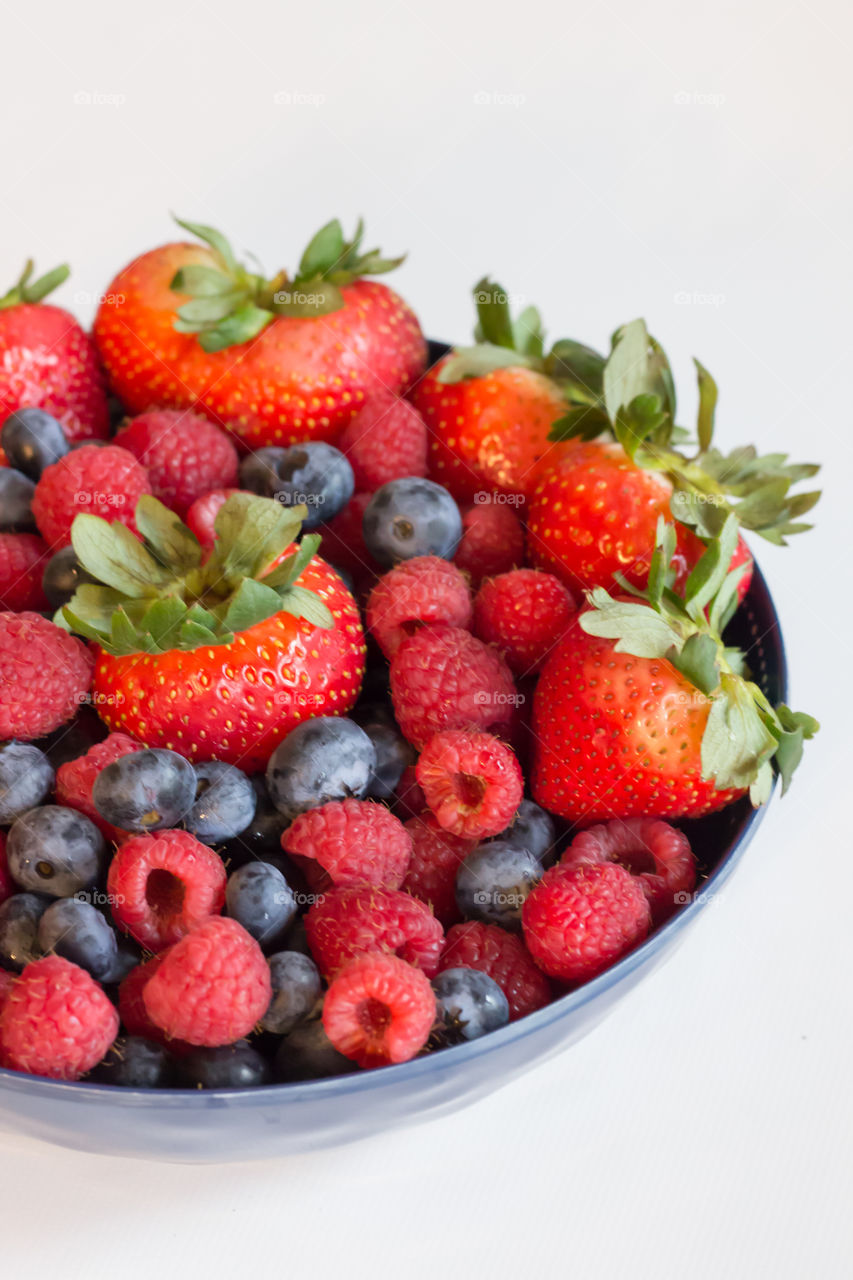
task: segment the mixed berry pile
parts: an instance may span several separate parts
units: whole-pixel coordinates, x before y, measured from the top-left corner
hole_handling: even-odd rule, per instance
[[[332,221],[312,239],[296,271],[265,278],[242,265],[219,232],[181,223],[196,238],[143,253],[108,285],[91,334],[45,298],[67,270],[33,281],[31,263],[0,306],[0,1066],[21,1072],[134,1087],[249,1087],[401,1063],[496,1031],[601,974],[689,901],[702,874],[683,824],[737,801],[767,802],[777,772],[785,789],[817,722],[767,698],[724,633],[748,591],[753,564],[742,530],[783,544],[819,496],[796,488],[817,469],[742,446],[725,455],[712,443],[717,387],[701,364],[696,428],[677,425],[674,382],[664,351],[639,320],[617,329],[607,356],[567,338],[547,348],[535,308],[511,317],[501,286],[479,282],[475,342],[429,362],[415,313],[377,277],[397,266]]]

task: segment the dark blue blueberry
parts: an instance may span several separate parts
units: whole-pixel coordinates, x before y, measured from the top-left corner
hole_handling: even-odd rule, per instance
[[[22,473],[10,467],[0,467],[0,532],[38,532],[31,509],[31,503],[35,487],[34,482]]]
[[[296,899],[283,874],[271,862],[249,862],[228,876],[226,891],[226,908],[229,916],[239,922],[262,946],[269,947],[279,945],[297,912]]]
[[[268,763],[266,774],[267,789],[275,807],[291,821],[302,813],[330,802],[350,798],[362,798],[366,793],[376,762],[376,752],[368,734],[351,720],[341,717],[317,717],[298,724],[274,751]]]
[[[56,552],[49,560],[43,573],[42,586],[50,604],[54,610],[61,608],[71,599],[80,583],[95,581],[80,565],[73,548],[69,545]]]
[[[326,1035],[322,1022],[319,1018],[301,1024],[282,1040],[274,1062],[275,1079],[286,1082],[326,1078],[351,1072],[357,1069],[356,1064],[337,1051]]]
[[[26,893],[17,893],[0,904],[0,964],[5,968],[19,971],[42,954],[38,941],[38,929],[40,918],[52,900],[42,894]]]
[[[30,743],[11,741],[0,746],[0,825],[10,824],[24,812],[40,804],[52,788],[54,781],[54,769],[42,750]]]
[[[174,1064],[169,1052],[162,1046],[143,1037],[129,1036],[117,1039],[102,1060],[86,1078],[92,1082],[137,1089],[162,1088],[173,1084]]]
[[[447,490],[429,480],[417,477],[408,477],[386,483],[377,490],[364,512],[363,533],[366,546],[376,561],[384,567],[418,556],[431,555],[451,559],[455,553],[462,535],[462,522],[459,508]]]
[[[500,986],[486,973],[468,968],[450,968],[438,975],[432,983],[436,998],[440,1027],[436,1037],[440,1045],[454,1044],[475,1039],[508,1024],[510,1013],[507,998]]]
[[[290,446],[278,461],[276,468],[278,479],[270,496],[289,508],[304,504],[308,512],[303,523],[304,530],[312,530],[325,521],[331,520],[346,506],[354,492],[354,476],[351,465],[341,451],[326,442],[308,442]]]
[[[91,889],[98,881],[105,863],[106,847],[103,835],[91,820],[75,810],[55,805],[47,805],[29,811],[18,818],[10,829],[7,846],[8,865],[13,879],[25,890],[43,893],[55,898],[69,897],[81,890]]]
[[[114,961],[109,971],[103,978],[103,982],[109,984],[119,984],[136,967],[142,962],[143,958],[142,950],[135,941],[123,935],[117,935],[117,949]],[[96,904],[99,900],[100,896],[96,891],[92,896]]]
[[[93,745],[104,740],[108,733],[107,727],[90,703],[83,703],[72,721],[39,740],[38,745],[48,758],[55,771],[63,764],[86,754]]]
[[[0,430],[0,443],[9,461],[10,465],[37,482],[43,471],[66,454],[69,448],[63,429],[59,421],[44,410],[37,408],[23,408],[9,415]]]
[[[221,1089],[254,1087],[270,1083],[271,1071],[268,1061],[244,1039],[231,1045],[216,1047],[200,1047],[180,1056],[176,1063],[179,1080],[186,1086],[205,1089]]]
[[[44,911],[39,922],[38,941],[42,952],[52,951],[85,969],[99,982],[110,979],[118,959],[117,939],[113,930],[101,912],[89,902],[81,898],[71,897],[56,901]]]
[[[196,782],[196,800],[184,818],[184,826],[203,843],[213,846],[235,837],[247,828],[254,817],[256,806],[255,790],[246,774],[232,765],[224,762],[207,762],[195,766]]]
[[[367,705],[353,710],[352,717],[363,729],[373,744],[376,756],[376,763],[372,771],[366,794],[372,798],[387,802],[394,798],[397,786],[406,767],[415,763],[417,753],[400,732],[389,709]]]
[[[515,930],[520,929],[522,905],[543,874],[542,864],[526,849],[498,839],[478,846],[460,865],[456,880],[456,899],[460,910],[466,918],[480,920]]]
[[[270,498],[274,496],[279,480],[278,465],[286,453],[285,447],[275,446],[267,446],[247,455],[240,463],[239,473],[240,487],[260,496]]]
[[[249,823],[239,835],[224,843],[221,855],[239,865],[249,859],[269,853],[281,854],[281,836],[288,822],[272,803],[267,790],[264,775],[258,774],[249,778],[255,797],[255,812]]]
[[[129,754],[106,766],[98,775],[93,786],[92,799],[98,811],[106,821],[123,830],[135,832],[144,832],[176,827],[192,807],[196,797],[196,775],[193,766],[176,752],[159,747]]]
[[[311,1013],[320,996],[322,988],[319,972],[313,960],[297,951],[281,951],[269,957],[273,994],[270,1006],[260,1025],[264,1030],[280,1035],[288,1034]]]
[[[531,800],[523,799],[510,827],[500,834],[496,839],[526,849],[545,866],[556,860],[556,848],[557,834],[554,820],[550,814]]]

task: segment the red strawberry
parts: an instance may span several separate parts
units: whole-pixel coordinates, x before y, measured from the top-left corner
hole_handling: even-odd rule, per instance
[[[23,407],[42,408],[60,420],[69,441],[108,437],[109,419],[106,395],[95,346],[72,315],[41,300],[68,277],[68,267],[60,267],[31,283],[33,264],[30,260],[19,282],[0,300],[0,426],[11,413]]]
[[[737,571],[727,574],[737,540],[737,520],[731,515],[719,540],[711,542],[682,601],[664,590],[675,540],[673,526],[664,526],[652,565],[647,592],[638,598],[614,599],[601,587],[590,594],[591,605],[571,627],[545,664],[534,698],[534,755],[531,784],[534,800],[553,813],[579,824],[643,815],[693,818],[723,807],[749,790],[755,804],[770,797],[774,761],[786,786],[802,752],[802,742],[817,730],[817,722],[782,705],[774,709],[757,687],[738,674],[744,656],[724,646],[719,634],[736,606]]]
[[[422,371],[427,350],[417,319],[402,299],[383,284],[363,277],[392,269],[398,263],[360,250],[361,226],[351,243],[345,243],[339,222],[332,221],[317,234],[306,249],[294,280],[281,273],[269,282],[241,267],[223,236],[208,228],[180,222],[206,244],[172,243],[145,253],[120,272],[109,288],[95,320],[95,338],[113,389],[133,414],[157,407],[192,408],[232,431],[247,448],[315,439],[334,440],[368,395],[382,388],[401,393]]]
[[[158,560],[123,527],[86,514],[76,519],[71,535],[78,558],[93,578],[109,583],[113,591],[105,608],[102,587],[80,587],[64,613],[70,625],[100,645],[95,669],[93,698],[108,727],[128,733],[147,746],[171,747],[193,760],[223,759],[252,772],[264,766],[274,748],[299,721],[314,715],[346,714],[357,697],[363,672],[364,642],[357,607],[336,573],[315,554],[319,538],[306,534],[299,548],[290,545],[305,508],[286,509],[273,501],[238,492],[225,503],[216,519],[217,539],[212,553],[201,566],[201,548],[185,527],[152,496],[139,500],[135,521]]]

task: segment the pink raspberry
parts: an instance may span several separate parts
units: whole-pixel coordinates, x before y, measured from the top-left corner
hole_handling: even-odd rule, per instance
[[[311,952],[319,968],[327,977],[333,975],[349,958],[370,951],[389,951],[418,966],[431,978],[435,974],[444,938],[443,929],[428,907],[407,893],[370,886],[332,889],[313,904],[305,917],[306,935]]]
[[[449,729],[473,728],[509,734],[515,719],[516,691],[510,671],[502,657],[463,629],[443,623],[419,630],[400,645],[390,664],[390,684],[395,715],[403,735],[420,749],[437,733]]]
[[[0,608],[17,612],[28,610],[37,611],[47,610],[49,606],[42,587],[43,573],[50,553],[42,538],[30,533],[0,532]]]
[[[373,491],[389,481],[410,476],[426,477],[427,473],[427,428],[422,416],[413,405],[389,392],[381,390],[370,395],[339,438],[337,446],[347,457],[353,469],[357,489]]]
[[[118,847],[109,868],[107,884],[113,915],[118,925],[145,947],[156,952],[171,945],[221,911],[225,900],[226,870],[219,856],[189,833],[181,830],[164,830],[130,837]]]
[[[56,1079],[75,1080],[99,1062],[115,1039],[119,1028],[119,1015],[101,988],[85,970],[58,955],[48,955],[27,965],[7,996],[0,1012],[0,1062],[7,1068]]]
[[[161,409],[142,413],[122,427],[116,438],[117,443],[134,455],[147,470],[153,494],[182,518],[195,501],[212,490],[236,486],[238,479],[238,459],[235,447],[225,432],[204,417],[186,410]]]
[[[463,534],[453,562],[468,575],[476,588],[486,578],[507,572],[524,564],[525,543],[523,526],[516,513],[508,505],[493,503],[472,506],[463,511]]]
[[[288,854],[314,860],[327,874],[332,884],[342,886],[369,884],[395,889],[400,887],[408,869],[412,851],[412,840],[401,821],[383,805],[375,802],[347,799],[326,804],[300,815],[282,835],[281,845]]]
[[[640,817],[629,819],[620,819],[588,828],[576,835],[561,859],[560,866],[568,871],[578,866],[612,862],[620,863],[640,881],[648,899],[654,923],[658,924],[672,914],[679,900],[684,901],[696,884],[696,859],[685,834],[662,819],[650,817]]]
[[[458,867],[476,845],[476,841],[455,836],[443,829],[432,814],[425,813],[418,817],[413,818],[405,824],[413,843],[412,857],[406,877],[402,885],[403,889],[431,907],[436,917],[446,929],[461,918],[456,899],[455,886]]]
[[[493,735],[471,730],[450,730],[435,735],[423,750],[416,765],[417,780],[423,789],[428,805],[441,827],[459,837],[475,841],[499,834],[510,824],[523,797],[523,779],[519,764],[511,749]]]
[[[122,523],[136,533],[135,516],[136,505],[141,495],[152,492],[147,473],[131,452],[118,446],[88,444],[73,450],[45,469],[36,485],[32,503],[32,511],[39,530],[46,542],[56,551],[71,542],[71,526],[76,516],[82,513],[97,515],[110,522]]]
[[[216,1046],[230,1044],[248,1034],[267,1011],[272,997],[270,970],[259,945],[236,920],[215,916],[199,926],[172,947],[144,986],[142,993],[145,1009],[152,1022],[168,1036],[195,1045]]]
[[[323,1004],[323,1025],[329,1040],[339,1052],[366,1068],[407,1061],[414,1057],[426,1044],[436,1018],[436,1001],[430,982],[423,972],[395,956],[381,952],[361,955],[346,963],[331,982]]]
[[[345,508],[330,521],[322,526],[322,556],[333,565],[350,572],[358,582],[366,578],[371,581],[375,576],[375,565],[364,542],[363,533],[363,514],[373,495],[367,491],[355,493]]]
[[[509,1002],[511,1021],[522,1017],[548,1004],[552,997],[550,983],[535,963],[521,938],[496,925],[473,921],[458,924],[449,929],[439,965],[439,972],[456,967],[477,969],[487,974],[501,987]]]
[[[0,740],[16,739],[31,740],[48,734],[72,718],[86,699],[90,687],[94,658],[83,642],[34,612],[0,613]]]
[[[61,765],[56,773],[55,797],[58,804],[75,809],[84,814],[96,824],[108,840],[119,841],[127,835],[104,820],[92,802],[92,790],[95,780],[104,767],[127,754],[141,750],[141,745],[124,733],[110,733],[107,738],[91,747],[86,754]]]
[[[484,642],[494,644],[503,652],[510,667],[518,675],[532,674],[539,670],[556,643],[562,638],[576,616],[577,606],[566,586],[554,575],[535,569],[520,569],[486,580],[481,586],[474,603],[474,631]]]
[[[240,491],[234,487],[210,490],[194,501],[184,517],[184,522],[196,537],[204,552],[210,552],[216,540],[215,521],[220,509],[229,498]]]
[[[367,627],[378,643],[385,657],[390,659],[405,639],[423,626],[441,622],[467,629],[472,617],[471,595],[466,578],[456,567],[446,560],[436,556],[422,556],[405,561],[382,576],[373,588],[367,602],[366,615]]]

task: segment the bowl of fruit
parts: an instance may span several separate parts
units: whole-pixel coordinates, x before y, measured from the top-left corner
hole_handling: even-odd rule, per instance
[[[668,358],[640,319],[616,329],[607,355],[568,338],[546,347],[536,310],[511,317],[502,288],[486,279],[476,286],[477,329],[470,347],[427,343],[410,307],[377,277],[395,266],[331,222],[312,239],[295,272],[265,279],[243,267],[219,232],[182,222],[193,238],[141,254],[105,290],[91,334],[45,298],[67,270],[33,281],[31,265],[0,304],[0,1125],[83,1151],[189,1161],[257,1158],[329,1146],[448,1112],[490,1092],[581,1037],[665,958],[744,854],[778,782],[784,793],[817,722],[789,706],[780,620],[743,533],[784,544],[819,496],[798,488],[817,467],[713,444],[717,386],[701,364],[696,427],[680,427]]]

